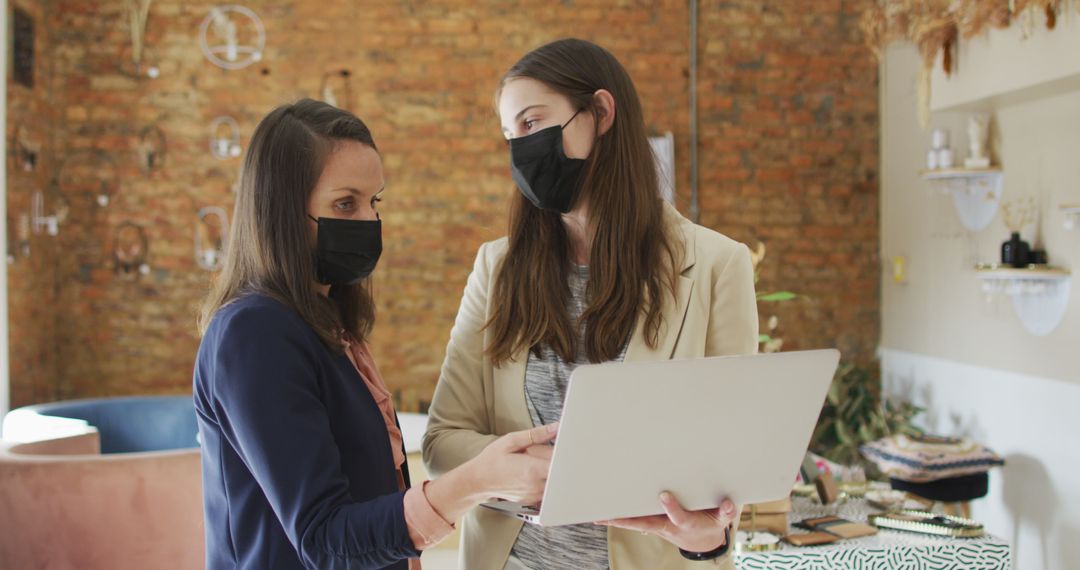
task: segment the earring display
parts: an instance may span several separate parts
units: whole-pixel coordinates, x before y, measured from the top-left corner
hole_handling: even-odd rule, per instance
[[[127,280],[136,280],[142,275],[150,274],[150,267],[147,262],[148,252],[148,237],[143,227],[132,222],[124,222],[117,227],[114,234],[113,246],[114,270],[119,276]]]
[[[166,137],[164,132],[158,125],[150,125],[142,130],[139,140],[136,146],[141,169],[146,175],[163,167],[166,155]]]
[[[224,254],[228,236],[228,219],[226,211],[222,207],[212,206],[206,206],[197,211],[197,225],[194,238],[194,251],[196,263],[203,269],[209,271],[216,271],[221,269],[224,261]],[[212,218],[217,222],[211,223]]]
[[[240,145],[240,131],[238,123],[230,116],[219,116],[212,121],[211,126],[210,149],[214,157],[223,160],[239,157],[243,151]]]
[[[211,8],[209,13],[202,23],[200,29],[200,44],[205,57],[219,67],[228,70],[236,70],[245,68],[261,60],[266,38],[265,28],[261,20],[253,10],[239,5],[225,5]]]

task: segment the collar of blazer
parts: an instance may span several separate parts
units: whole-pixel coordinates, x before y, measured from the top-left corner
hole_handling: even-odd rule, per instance
[[[686,276],[686,272],[695,265],[695,226],[666,201],[664,205],[666,222],[675,228],[675,236],[681,243],[684,257],[682,271],[677,279],[675,299],[666,298],[662,310],[662,319],[656,347],[649,347],[645,339],[644,320],[639,318],[628,345],[624,362],[666,360],[671,358],[683,327],[695,281]],[[533,427],[525,399],[524,382],[528,355],[527,350],[522,350],[508,362],[493,370],[493,381],[495,386],[506,386],[507,390],[496,390],[496,421],[499,434]],[[505,409],[509,414],[499,413]]]

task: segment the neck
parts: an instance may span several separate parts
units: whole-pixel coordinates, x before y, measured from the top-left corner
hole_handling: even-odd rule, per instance
[[[589,265],[589,253],[591,249],[591,242],[588,229],[588,219],[587,208],[585,203],[581,203],[571,211],[561,216],[570,242],[571,260],[580,265]]]

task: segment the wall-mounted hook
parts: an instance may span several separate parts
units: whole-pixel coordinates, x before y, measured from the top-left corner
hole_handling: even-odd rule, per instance
[[[222,207],[208,206],[197,210],[197,225],[194,238],[194,251],[196,263],[203,269],[209,271],[216,271],[221,269],[224,261],[224,254],[228,238],[228,219],[226,211]],[[211,218],[217,218],[216,226],[207,222]]]
[[[149,242],[145,229],[141,226],[132,222],[124,222],[117,227],[114,233],[113,245],[114,271],[123,278],[130,280],[137,280],[140,275],[150,274],[150,267],[147,263]]]
[[[240,145],[240,131],[238,123],[230,116],[219,116],[212,121],[211,126],[210,149],[214,157],[222,160],[239,157],[243,151]]]

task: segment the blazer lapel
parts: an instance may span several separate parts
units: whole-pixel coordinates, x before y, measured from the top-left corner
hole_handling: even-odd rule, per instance
[[[646,342],[644,326],[646,320],[642,317],[639,318],[627,349],[624,360],[628,362],[641,361],[670,360],[673,354],[675,346],[681,332],[694,286],[693,280],[679,275],[677,282],[677,287],[674,302],[669,298],[664,304],[662,311],[662,323],[659,330],[657,346],[653,348]]]

